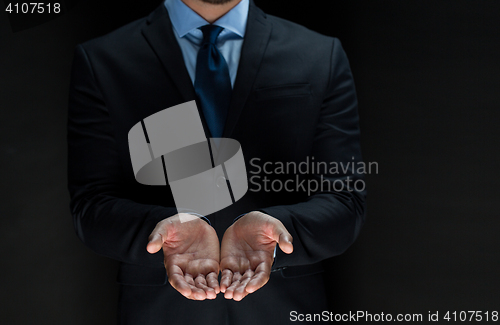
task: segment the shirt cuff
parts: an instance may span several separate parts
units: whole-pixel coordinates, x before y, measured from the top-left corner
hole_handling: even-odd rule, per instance
[[[177,213],[185,213],[190,214],[196,216],[205,221],[211,226],[211,224],[210,220],[206,217],[198,213],[194,212],[190,210],[185,210],[181,209],[177,211],[179,212]]]
[[[247,214],[249,213],[245,213],[243,214],[242,214],[235,218],[232,223],[233,224],[242,217]]]

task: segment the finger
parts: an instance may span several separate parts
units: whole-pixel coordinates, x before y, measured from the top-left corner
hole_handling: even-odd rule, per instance
[[[153,231],[153,232],[147,245],[147,251],[151,254],[157,253],[162,247],[163,245],[163,239],[162,235],[158,232]]]
[[[275,233],[273,234],[277,234],[277,238],[273,238],[274,240],[278,242],[279,247],[283,252],[287,254],[291,254],[293,251],[293,239],[289,232],[288,232],[284,226],[278,226]]]
[[[237,283],[234,283],[225,290],[224,294],[224,298],[227,299],[231,299],[233,298],[233,294],[235,289],[237,285]]]
[[[191,298],[192,292],[191,286],[187,283],[185,277],[179,274],[175,274],[170,276],[169,277],[169,281],[173,288],[177,290],[180,293],[187,298]]]
[[[227,269],[226,269],[222,271],[220,290],[221,292],[225,293],[227,289],[232,283],[233,273],[231,270]]]
[[[218,274],[214,273],[216,272],[210,272],[206,277],[206,281],[208,286],[214,290],[215,294],[217,294],[221,291],[218,280]]]
[[[268,282],[270,277],[271,265],[268,263],[263,263],[259,264],[255,271],[254,275],[251,280],[250,280],[246,286],[245,291],[249,293],[252,293],[256,291],[262,287]]]
[[[195,286],[195,282],[193,277],[191,277],[193,276],[189,274],[185,274],[185,276],[184,276],[187,283],[192,286]]]
[[[245,286],[240,286],[234,291],[233,296],[233,300],[238,301],[240,301],[248,295],[249,293],[245,291]]]
[[[157,252],[162,248],[163,244],[163,242],[167,240],[168,227],[169,223],[164,221],[159,222],[155,227],[151,233],[148,239],[149,241],[147,245],[147,249],[149,253],[153,254]]]
[[[226,289],[224,296],[227,299],[231,299],[233,298],[234,290],[238,287],[240,283],[241,276],[242,275],[237,272],[235,273],[233,273],[232,282],[230,286]]]
[[[240,280],[240,282],[236,288],[233,293],[233,299],[236,301],[241,301],[248,293],[245,289],[247,285],[251,280],[253,278],[254,272],[251,270],[247,270],[243,276]]]
[[[184,296],[189,299],[193,299],[193,294],[194,282],[192,278],[189,274],[184,274],[184,272],[179,265],[172,264],[167,267],[167,274],[168,280],[171,285],[175,289]]]
[[[190,297],[191,298],[195,300],[205,300],[207,297],[206,291],[194,285],[191,285],[191,289],[192,293]]]
[[[205,290],[204,290],[198,286],[196,281],[191,274],[185,274],[184,278],[190,287],[192,293],[191,294],[189,298],[195,300],[203,300],[207,298],[206,294]],[[198,276],[197,279],[198,281]]]
[[[248,283],[245,288],[245,291],[249,293],[253,293],[261,288],[268,282],[269,278],[270,277],[266,274],[262,273],[257,273]]]
[[[205,291],[206,297],[208,299],[214,299],[216,298],[216,294],[214,289],[208,286],[207,283],[206,279],[204,275],[199,275],[195,280],[195,285],[196,287]]]
[[[240,285],[246,285],[254,276],[255,272],[253,270],[249,269],[245,271],[245,272],[242,276],[240,280]]]
[[[201,284],[199,285],[207,286],[207,282],[205,276],[203,274],[199,274],[194,280],[194,281],[196,285]]]

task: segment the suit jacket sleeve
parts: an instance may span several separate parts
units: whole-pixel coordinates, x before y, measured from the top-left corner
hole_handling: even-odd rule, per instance
[[[333,39],[329,83],[322,105],[320,116],[315,135],[311,155],[317,161],[338,163],[339,169],[325,174],[318,174],[309,176],[320,184],[324,179],[323,190],[310,195],[306,201],[292,205],[274,206],[260,210],[282,221],[293,237],[294,253],[287,255],[278,249],[274,269],[289,266],[311,264],[342,253],[354,242],[365,219],[365,190],[360,191],[352,190],[354,181],[358,181],[357,188],[361,189],[363,178],[363,171],[358,169],[358,162],[362,162],[359,140],[360,133],[358,124],[357,99],[353,79],[347,58],[338,39]],[[342,170],[340,163],[345,167],[348,162],[357,167],[352,171],[352,165],[346,170]],[[330,182],[331,187],[329,192],[325,182]],[[341,181],[344,185],[344,189],[340,190]],[[351,192],[346,188],[349,181]]]
[[[77,233],[81,240],[96,253],[127,263],[148,266],[161,266],[163,262],[162,252],[152,255],[146,251],[148,236],[158,222],[177,213],[176,208],[171,208],[137,203],[127,198],[122,193],[121,167],[119,163],[116,142],[113,136],[112,127],[106,104],[96,84],[91,65],[83,47],[79,45],[76,50],[73,65],[70,88],[68,122],[68,171],[71,200],[70,206]]]

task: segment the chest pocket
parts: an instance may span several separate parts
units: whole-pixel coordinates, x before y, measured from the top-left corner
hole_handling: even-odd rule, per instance
[[[294,97],[302,97],[311,95],[310,85],[306,83],[302,83],[300,84],[293,84],[274,86],[259,88],[256,89],[253,94],[254,101],[262,101],[281,98]]]
[[[240,118],[240,131],[246,136],[251,135],[252,143],[258,143],[258,148],[254,155],[262,159],[266,158],[270,161],[290,161],[295,159],[298,144],[305,139],[316,121],[313,104],[313,95],[309,83],[295,83],[273,86],[267,86],[254,89],[250,96],[246,108]],[[245,155],[253,152],[246,150]]]

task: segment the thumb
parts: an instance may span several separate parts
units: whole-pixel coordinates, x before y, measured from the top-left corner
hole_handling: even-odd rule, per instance
[[[287,230],[283,224],[282,225],[281,221],[277,220],[278,221],[274,228],[273,235],[273,239],[278,243],[279,247],[283,252],[287,254],[291,254],[293,251],[293,239],[291,235]]]
[[[147,251],[151,254],[153,254],[157,252],[162,248],[163,244],[163,239],[161,234],[157,232],[155,233],[154,233],[150,236],[149,241],[147,245]]]
[[[280,234],[279,237],[278,243],[279,247],[283,252],[287,254],[291,254],[293,251],[293,243],[292,245],[293,239],[289,232],[285,230],[285,231]]]

